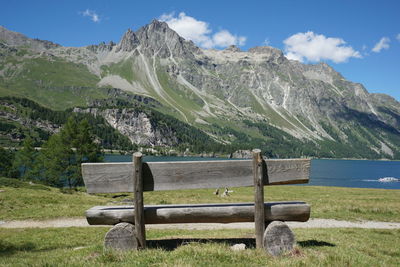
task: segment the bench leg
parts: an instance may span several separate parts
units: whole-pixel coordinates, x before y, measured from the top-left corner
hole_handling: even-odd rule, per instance
[[[138,241],[136,236],[135,225],[128,223],[118,223],[111,228],[105,235],[104,244],[105,249],[126,250],[138,250]]]
[[[269,223],[264,233],[263,240],[263,247],[265,251],[273,256],[277,256],[287,251],[291,251],[294,247],[296,242],[295,241],[295,237],[293,233],[289,227],[284,222],[278,221],[274,221]]]

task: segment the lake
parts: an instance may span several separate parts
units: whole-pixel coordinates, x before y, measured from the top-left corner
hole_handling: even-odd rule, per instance
[[[324,186],[336,186],[341,187],[364,188],[399,189],[400,189],[400,161],[351,160],[339,160],[317,159],[313,159],[311,165],[310,183],[307,185]],[[211,158],[189,157],[165,157],[146,156],[143,160],[146,162],[163,161],[193,161],[216,160],[224,160],[224,158]],[[105,155],[105,162],[131,162],[131,155]],[[390,178],[385,180],[394,180],[385,182],[378,180],[386,177]]]

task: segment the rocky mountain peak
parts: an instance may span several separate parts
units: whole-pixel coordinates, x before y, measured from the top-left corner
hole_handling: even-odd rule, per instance
[[[129,51],[127,52],[134,50],[140,43],[140,42],[135,33],[130,29],[128,29],[126,33],[123,36],[116,49],[116,52],[123,51]]]
[[[89,50],[96,53],[97,52],[101,51],[105,51],[107,52],[111,51],[116,44],[112,41],[110,41],[110,42],[106,44],[105,42],[101,42],[100,44],[96,45],[90,45],[86,47]]]
[[[248,52],[264,58],[264,59],[268,61],[277,63],[281,63],[286,60],[285,56],[284,56],[282,51],[276,48],[268,46],[255,46],[257,47],[250,48],[248,51]]]
[[[242,50],[238,47],[234,45],[231,45],[225,49],[225,51],[236,52],[242,52]]]
[[[277,56],[283,55],[282,51],[276,48],[268,46],[255,46],[257,47],[250,48],[248,51],[248,52],[256,54],[272,54],[279,55]]]
[[[27,46],[36,51],[41,51],[53,48],[59,47],[61,46],[57,44],[49,41],[36,39],[32,39],[20,33],[15,32],[9,30],[2,26],[0,26],[0,40],[4,41],[6,43],[11,46]]]
[[[142,48],[144,53],[148,56],[155,55],[162,58],[166,58],[171,56],[178,57],[192,57],[192,53],[200,50],[191,42],[186,40],[178,35],[175,31],[170,28],[166,22],[159,21],[154,19],[151,23],[141,28],[135,33],[140,42]]]
[[[303,70],[305,76],[311,79],[312,79],[320,80],[325,82],[332,83],[334,79],[335,80],[342,80],[344,79],[342,75],[336,71],[330,66],[327,64],[323,62],[316,64],[300,64],[300,65]]]
[[[153,19],[152,21],[148,26],[150,30],[163,31],[171,30],[166,22],[160,21],[156,19]]]
[[[151,23],[144,26],[139,29],[136,33],[136,34],[140,40],[140,41],[144,41],[148,40],[153,41],[161,41],[161,38],[165,38],[168,37],[173,39],[177,39],[181,38],[176,32],[169,28],[168,24],[165,22],[159,21],[155,19],[151,22]]]

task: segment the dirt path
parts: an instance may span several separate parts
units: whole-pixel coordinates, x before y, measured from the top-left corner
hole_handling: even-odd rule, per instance
[[[287,222],[288,225],[293,228],[358,228],[381,229],[400,229],[400,223],[388,222],[364,221],[356,222],[333,220],[335,219],[310,219],[309,221],[304,223],[296,222]],[[44,221],[26,220],[0,221],[0,228],[27,228],[70,227],[103,227],[101,226],[89,226],[85,218],[57,218],[59,219],[43,220]],[[146,228],[151,229],[181,229],[196,230],[219,229],[254,229],[254,223],[232,223],[228,224],[210,223],[199,223],[195,224],[191,223],[189,224],[168,224],[146,225]]]

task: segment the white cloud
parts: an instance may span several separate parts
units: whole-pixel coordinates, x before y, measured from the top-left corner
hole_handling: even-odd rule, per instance
[[[400,43],[400,32],[399,34],[397,34],[396,38]]]
[[[297,53],[288,52],[285,56],[289,59],[292,60],[301,61],[299,62],[304,62],[303,56],[302,56]]]
[[[361,54],[350,46],[345,46],[346,42],[342,39],[338,38],[325,37],[324,35],[316,34],[310,31],[305,33],[297,33],[284,40],[286,56],[289,59],[297,60],[301,62],[307,61],[316,62],[323,60],[330,60],[336,63],[340,63],[348,61],[348,59],[352,57],[357,58],[362,58]]]
[[[100,18],[98,14],[94,11],[89,9],[87,9],[84,11],[80,13],[85,17],[90,17],[91,20],[96,23],[100,22]]]
[[[390,39],[387,37],[382,37],[378,43],[376,43],[376,44],[371,51],[377,53],[381,52],[382,49],[387,49],[391,46],[389,46]]]
[[[169,27],[175,31],[181,36],[186,39],[191,40],[200,46],[204,48],[225,47],[232,45],[244,46],[247,37],[234,35],[226,30],[221,30],[213,34],[211,29],[209,23],[195,19],[195,18],[188,16],[183,12],[180,12],[177,17],[172,13],[168,14],[164,14],[159,17],[159,20],[164,21],[168,24]]]
[[[212,38],[214,46],[221,47],[226,47],[231,45],[235,45],[242,46],[244,45],[246,41],[246,37],[233,35],[228,31],[226,30],[222,30],[214,34]]]

